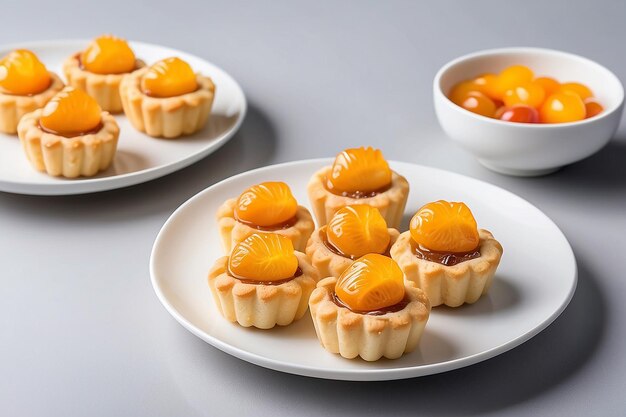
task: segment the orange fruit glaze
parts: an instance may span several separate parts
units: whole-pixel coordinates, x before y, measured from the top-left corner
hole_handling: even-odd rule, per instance
[[[111,35],[103,35],[92,41],[84,51],[80,55],[81,64],[87,71],[98,74],[121,74],[131,72],[136,68],[136,59],[133,51],[125,40]]]
[[[237,219],[243,222],[263,227],[275,226],[288,221],[296,215],[298,205],[288,185],[283,182],[265,182],[246,189],[238,198],[235,208],[235,214]]]
[[[427,249],[432,251],[453,253],[468,252],[475,250],[479,244],[479,235],[476,222],[469,208],[463,202],[450,202],[443,200],[429,203],[420,208],[411,220],[410,225],[410,233],[413,240],[418,244]]]
[[[540,110],[540,118],[542,123],[562,123],[578,121],[584,119],[586,115],[586,111],[584,102],[577,94],[565,91],[553,94],[545,100]]]
[[[34,53],[28,50],[22,49],[10,52],[0,60],[0,91],[4,93],[19,95],[37,94],[45,90],[50,86],[51,80],[50,75],[45,66]]]
[[[392,176],[392,172],[387,162],[384,158],[380,150],[369,147],[361,147],[357,148],[347,149],[337,155],[327,179],[329,189],[340,192],[371,192],[383,189],[391,184]]]
[[[75,136],[86,133],[93,130],[99,126],[101,122],[101,110],[96,100],[81,90],[67,87],[49,101],[43,109],[42,115],[40,119],[40,123],[42,127],[51,132],[66,136]]]
[[[298,267],[298,260],[294,252],[294,248],[291,240],[281,235],[268,233],[256,233],[251,235],[234,247],[229,258],[229,271],[238,278],[246,279],[263,282],[268,282],[284,280],[293,277]]]
[[[338,279],[335,288],[335,292],[340,301],[352,310],[357,311],[373,311],[392,306],[403,300],[405,293],[402,270],[393,259],[379,254],[368,254],[353,262],[341,275]]]
[[[385,220],[380,213],[378,209],[367,205],[351,205],[338,210],[328,224],[327,229],[327,238],[329,242],[345,255],[357,258],[368,253],[384,253],[389,246],[390,238]]]
[[[141,81],[141,88],[147,95],[160,98],[164,98],[177,96],[193,92],[198,88],[197,84],[196,75],[188,63],[176,57],[172,57],[159,61],[151,66],[148,71],[143,77]]]

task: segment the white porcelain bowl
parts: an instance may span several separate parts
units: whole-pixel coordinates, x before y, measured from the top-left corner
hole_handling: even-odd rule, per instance
[[[497,172],[510,175],[527,176],[543,175],[554,171],[565,165],[584,159],[604,147],[614,134],[620,121],[624,99],[624,89],[618,78],[606,68],[588,59],[573,54],[541,48],[506,48],[481,51],[460,57],[444,65],[434,78],[434,101],[436,114],[443,129],[451,139],[470,152],[486,167]],[[506,122],[481,116],[468,111],[450,101],[446,95],[456,83],[486,73],[496,73],[513,64],[527,65],[538,76],[550,76],[561,82],[575,81],[589,86],[598,100],[604,106],[604,111],[595,117],[576,122],[557,124],[531,124]]]

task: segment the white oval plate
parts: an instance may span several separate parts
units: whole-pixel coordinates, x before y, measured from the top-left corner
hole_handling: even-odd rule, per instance
[[[134,129],[124,115],[115,115],[121,130],[116,158],[110,168],[94,177],[71,179],[52,177],[33,169],[26,159],[17,136],[0,134],[0,191],[24,194],[45,195],[60,195],[90,193],[124,187],[152,180],[190,165],[215,151],[232,137],[243,121],[247,108],[245,96],[239,84],[228,74],[214,65],[200,58],[181,51],[166,47],[138,42],[129,42],[137,56],[148,64],[167,57],[177,56],[187,61],[197,71],[212,78],[216,86],[216,94],[211,117],[204,129],[193,135],[172,140],[152,138]],[[49,69],[63,78],[61,67],[67,57],[85,48],[89,40],[60,40],[56,41],[43,41],[12,45],[0,46],[0,57],[14,49],[25,48],[34,51]]]
[[[264,367],[299,375],[342,380],[385,380],[415,377],[442,372],[473,364],[500,354],[528,340],[550,324],[564,309],[572,297],[577,282],[577,267],[570,245],[558,227],[541,211],[523,199],[498,187],[473,179],[441,170],[407,163],[393,162],[391,167],[410,181],[411,190],[404,221],[406,227],[410,215],[426,202],[441,199],[466,202],[471,208],[480,226],[491,231],[504,247],[504,255],[490,292],[476,303],[458,308],[437,307],[433,309],[418,349],[396,360],[381,360],[371,363],[358,359],[347,360],[326,351],[319,345],[309,313],[291,326],[269,330],[244,328],[223,319],[214,305],[207,282],[207,273],[213,262],[222,255],[215,217],[219,205],[228,198],[236,197],[246,187],[263,181],[280,180],[288,182],[300,204],[308,204],[306,185],[311,175],[320,167],[331,163],[330,158],[287,163],[254,170],[229,178],[202,191],[178,208],[166,222],[155,241],[150,262],[152,284],[159,299],[176,320],[198,337],[229,354]]]

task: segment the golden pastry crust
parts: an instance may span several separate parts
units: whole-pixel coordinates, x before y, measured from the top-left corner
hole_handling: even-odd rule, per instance
[[[503,252],[502,246],[489,231],[480,228],[479,233],[480,241],[479,245],[480,257],[449,266],[418,258],[412,251],[412,239],[409,231],[402,233],[391,249],[391,256],[398,264],[405,274],[405,279],[413,282],[426,293],[433,307],[443,304],[452,307],[457,307],[465,303],[474,303],[484,294],[488,292]]]
[[[318,272],[321,277],[339,277],[355,260],[338,254],[329,249],[325,243],[327,225],[320,228],[315,230],[309,239],[305,251],[313,266]],[[400,234],[398,230],[391,228],[387,228],[390,238],[390,246],[394,244]]]
[[[330,165],[319,170],[313,175],[308,184],[307,189],[308,194],[318,226],[325,225],[339,209],[348,205],[365,204],[377,208],[385,219],[388,227],[399,228],[403,216],[409,193],[409,182],[404,178],[392,170],[392,182],[390,188],[372,197],[364,198],[354,198],[341,196],[334,194],[327,190],[325,184],[327,176],[331,169]]]
[[[17,127],[21,118],[26,114],[34,111],[45,106],[54,96],[64,88],[64,84],[56,74],[49,72],[51,78],[51,82],[48,88],[42,92],[32,95],[17,95],[7,94],[0,92],[0,132],[9,134],[13,134],[17,133]]]
[[[217,216],[218,226],[223,248],[225,253],[229,254],[234,246],[245,239],[249,236],[260,231],[260,230],[240,222],[235,219],[235,208],[237,203],[237,199],[229,199],[220,206],[217,212]],[[298,206],[296,214],[296,223],[289,227],[284,229],[272,230],[261,230],[266,233],[273,233],[283,235],[291,240],[296,251],[304,252],[309,238],[315,229],[315,225],[309,211],[304,206]]]
[[[122,79],[129,73],[117,74],[99,74],[90,72],[82,68],[80,62],[80,54],[78,53],[66,59],[63,65],[63,72],[70,86],[80,89],[86,92],[95,99],[103,110],[112,113],[121,113],[123,109],[120,93],[120,86]],[[135,66],[136,70],[145,67],[145,63],[137,58]]]
[[[136,129],[149,135],[155,137],[175,138],[184,135],[189,135],[203,128],[207,121],[211,111],[215,93],[215,86],[210,78],[197,74],[196,78],[198,86],[196,91],[178,96],[163,98],[151,97],[143,93],[140,87],[142,78],[150,68],[146,67],[125,76],[120,85],[120,93],[125,114]]]
[[[119,134],[119,128],[114,117],[107,112],[103,112],[101,116],[102,126],[97,132],[69,138],[43,131],[39,124],[42,108],[23,116],[18,126],[18,134],[27,158],[33,167],[50,175],[71,178],[82,176],[92,176],[108,168],[111,164],[116,152]]]
[[[285,326],[303,317],[308,307],[308,299],[316,284],[318,276],[303,253],[295,251],[302,274],[287,282],[276,285],[256,284],[246,283],[228,274],[228,256],[219,258],[209,272],[208,281],[216,306],[224,318],[245,327],[253,326],[262,329],[269,329],[276,325]]]
[[[318,339],[325,349],[349,359],[359,356],[367,361],[374,361],[384,357],[391,359],[399,358],[404,353],[412,352],[418,344],[429,316],[431,307],[429,301],[424,292],[410,282],[405,282],[406,295],[410,301],[402,310],[377,316],[357,313],[336,304],[333,299],[337,277],[328,277],[319,281],[309,300],[309,307]]]

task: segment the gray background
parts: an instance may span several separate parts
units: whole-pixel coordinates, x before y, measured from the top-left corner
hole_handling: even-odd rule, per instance
[[[625,81],[626,2],[603,1],[428,2],[428,6],[397,2],[295,2],[241,3],[103,0],[92,5],[82,1],[59,0],[42,2],[2,2],[1,43],[60,38],[89,38],[105,32],[187,50],[220,65],[241,83],[250,101],[250,112],[239,133],[216,154],[178,173],[140,186],[93,195],[45,198],[0,194],[0,412],[4,416],[66,416],[339,415],[344,416],[419,415],[625,415],[623,387],[626,372],[625,279],[626,128],[624,122],[614,140],[598,154],[548,177],[531,179],[505,177],[487,171],[445,137],[436,121],[432,107],[431,80],[440,65],[459,55],[491,46],[544,46],[578,53],[604,64]],[[547,330],[518,348],[481,364],[438,375],[396,382],[356,383],[316,380],[274,372],[237,360],[207,345],[178,325],[158,302],[149,282],[148,261],[152,243],[161,225],[176,207],[200,190],[235,173],[268,164],[335,154],[338,149],[363,143],[381,147],[388,158],[435,166],[476,177],[509,189],[543,209],[562,229],[574,247],[580,271],[579,287],[568,309]]]

